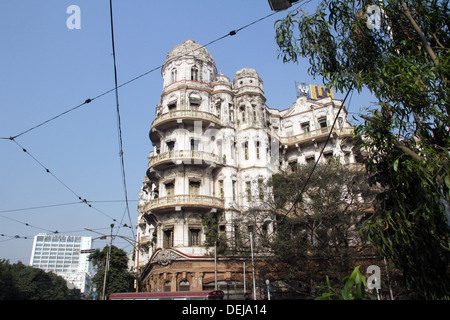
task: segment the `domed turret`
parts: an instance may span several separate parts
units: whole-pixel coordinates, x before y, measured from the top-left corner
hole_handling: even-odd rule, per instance
[[[210,84],[217,74],[217,71],[214,60],[209,52],[201,45],[190,39],[174,47],[167,55],[161,71],[164,81],[164,87],[170,86],[171,84],[182,81],[196,81],[202,83]]]
[[[211,55],[206,49],[206,48],[192,40],[193,39],[188,39],[182,43],[175,46],[167,55],[165,60],[164,65],[175,59],[178,59],[189,56],[190,57],[194,56],[196,58],[205,62],[209,62],[213,64],[215,63]]]
[[[254,68],[244,68],[237,71],[235,77],[233,81],[233,89],[238,89],[238,90],[244,87],[251,87],[260,89],[263,93],[263,82],[261,78]]]

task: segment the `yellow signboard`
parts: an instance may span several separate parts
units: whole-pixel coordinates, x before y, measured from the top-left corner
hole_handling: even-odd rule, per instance
[[[310,94],[312,99],[316,100],[328,97],[330,97],[333,99],[334,99],[334,95],[332,89],[322,86],[314,85],[310,84]]]

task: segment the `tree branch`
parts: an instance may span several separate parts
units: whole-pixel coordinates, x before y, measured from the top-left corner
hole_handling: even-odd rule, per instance
[[[418,34],[427,52],[433,60],[436,66],[440,65],[439,64],[439,61],[433,50],[427,41],[424,34],[412,16],[410,11],[409,9],[404,1],[402,1],[402,4],[404,9],[403,11],[406,16],[409,20],[415,30]]]
[[[408,147],[397,140],[394,139],[393,142],[395,146],[396,147],[405,153],[409,155],[414,159],[418,160],[419,162],[421,159],[421,157],[416,153]],[[374,122],[372,121],[375,121],[371,118],[364,115],[360,115],[360,117],[368,121]]]

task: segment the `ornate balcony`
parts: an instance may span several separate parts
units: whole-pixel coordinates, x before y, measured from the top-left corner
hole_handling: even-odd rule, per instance
[[[171,151],[160,154],[150,158],[149,162],[148,167],[154,167],[165,164],[178,164],[215,165],[223,165],[224,163],[223,159],[219,156],[215,154],[196,150],[179,150],[175,151]]]
[[[161,114],[152,122],[151,129],[149,135],[151,141],[156,141],[160,138],[156,130],[163,130],[175,125],[179,122],[184,122],[186,123],[191,122],[192,124],[196,121],[201,121],[202,125],[209,124],[215,124],[220,125],[221,123],[220,118],[216,115],[212,113],[203,111],[193,110],[174,110]]]
[[[330,126],[326,127],[296,135],[287,137],[279,137],[280,143],[284,145],[291,145],[305,142],[314,139],[326,138],[330,132],[331,128]],[[334,128],[332,133],[338,136],[352,136],[354,129],[354,127],[345,127],[340,129]],[[273,130],[271,134],[274,134]]]
[[[173,196],[161,197],[151,200],[145,204],[144,208],[144,212],[165,210],[174,208],[178,206],[181,207],[194,207],[197,209],[224,209],[224,200],[220,198],[202,195],[191,195],[177,195]]]

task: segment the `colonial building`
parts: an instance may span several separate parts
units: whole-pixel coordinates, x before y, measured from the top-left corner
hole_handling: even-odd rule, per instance
[[[218,73],[214,60],[206,49],[191,39],[174,47],[168,54],[162,68],[163,89],[150,130],[149,136],[154,148],[150,154],[147,172],[139,197],[137,234],[140,251],[135,257],[135,266],[139,264],[145,291],[160,291],[203,290],[217,286],[228,293],[242,293],[245,286],[248,292],[252,277],[250,257],[220,255],[215,258],[214,246],[208,242],[208,230],[206,221],[217,219],[220,238],[228,241],[228,247],[236,247],[236,253],[252,231],[255,223],[268,232],[273,232],[274,221],[268,213],[267,201],[271,191],[267,189],[267,182],[274,173],[307,163],[316,161],[328,136],[342,102],[325,93],[323,97],[315,95],[299,94],[295,103],[289,108],[281,111],[269,108],[266,104],[262,79],[254,69],[246,68],[237,71],[232,81],[225,75]],[[358,162],[351,143],[353,129],[347,121],[347,113],[343,107],[320,161],[326,161],[333,155],[343,163],[353,163]],[[252,222],[245,221],[245,213],[254,208],[261,212],[260,219]]]

